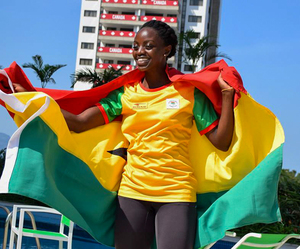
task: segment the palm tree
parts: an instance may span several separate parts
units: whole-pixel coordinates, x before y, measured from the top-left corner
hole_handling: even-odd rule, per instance
[[[105,69],[102,75],[103,79],[103,84],[107,83],[111,81],[116,78],[117,78],[122,75],[122,69],[125,67],[123,66],[121,67],[120,68],[116,70],[115,68],[111,67],[107,69]]]
[[[54,79],[52,77],[53,74],[59,69],[66,66],[66,64],[59,64],[55,65],[43,64],[43,60],[41,56],[39,55],[34,55],[36,56],[32,56],[32,58],[34,61],[34,63],[26,63],[22,65],[25,68],[29,68],[33,69],[37,76],[41,82],[42,89],[43,88],[47,87],[46,86],[49,82],[54,84],[56,83]]]
[[[72,83],[71,87],[72,89],[77,81],[92,83],[92,88],[94,88],[103,85],[122,75],[121,71],[123,67],[116,69],[112,67],[105,69],[103,73],[97,73],[95,69],[87,68],[82,69],[75,72],[75,74],[71,75]]]
[[[184,57],[184,61],[190,64],[192,68],[192,72],[195,72],[198,63],[200,59],[206,57],[210,48],[217,48],[221,45],[209,40],[212,38],[208,36],[204,36],[194,42],[197,36],[196,32],[193,30],[189,30],[185,32],[180,34],[179,38],[180,44],[184,44],[184,51],[183,55]],[[221,57],[231,60],[226,54],[220,53],[213,53],[205,60],[208,60],[212,58]]]

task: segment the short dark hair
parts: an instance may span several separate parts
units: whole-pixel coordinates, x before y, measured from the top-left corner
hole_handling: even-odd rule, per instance
[[[170,58],[175,55],[176,51],[176,47],[178,43],[177,35],[175,33],[174,29],[173,29],[167,24],[161,21],[153,20],[150,21],[145,23],[144,23],[140,29],[140,30],[144,28],[148,27],[152,28],[157,31],[158,35],[164,42],[165,46],[171,45],[172,47],[170,54],[166,57],[169,58]]]

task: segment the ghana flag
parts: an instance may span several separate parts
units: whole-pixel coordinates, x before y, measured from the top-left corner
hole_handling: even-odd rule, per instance
[[[33,198],[45,203],[61,212],[91,234],[98,241],[109,246],[114,246],[114,224],[117,192],[125,160],[124,154],[128,145],[120,130],[122,124],[118,121],[78,134],[69,131],[59,107],[76,114],[94,105],[111,91],[124,85],[136,82],[142,79],[144,74],[136,69],[101,87],[81,92],[40,89],[33,88],[26,76],[17,64],[13,63],[9,68],[1,71],[0,78],[0,102],[9,112],[19,127],[9,141],[4,171],[0,181],[0,193],[13,193]],[[231,146],[227,152],[220,151],[213,147],[205,136],[200,136],[194,126],[189,148],[192,163],[198,182],[197,190],[198,228],[195,244],[195,248],[211,243],[223,237],[226,230],[255,223],[269,223],[281,220],[277,198],[277,187],[282,164],[282,147],[284,140],[284,133],[278,120],[268,109],[254,101],[244,88],[241,78],[236,70],[221,60],[194,74],[184,75],[174,69],[166,68],[171,82],[183,82],[194,85],[207,95],[211,101],[217,113],[221,112],[221,94],[217,81],[219,73],[236,91],[234,103],[235,128]],[[31,92],[21,93],[12,93],[12,82],[20,83]]]

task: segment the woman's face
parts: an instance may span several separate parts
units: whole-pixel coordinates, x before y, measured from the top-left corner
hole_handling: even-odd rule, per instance
[[[171,52],[171,45],[165,46],[163,41],[158,35],[155,29],[147,27],[145,27],[138,32],[134,40],[133,47],[133,57],[136,61],[137,67],[140,71],[152,71],[154,72],[160,69],[165,69],[167,55]]]

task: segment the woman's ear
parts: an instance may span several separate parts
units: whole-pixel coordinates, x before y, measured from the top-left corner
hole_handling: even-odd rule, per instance
[[[164,56],[166,57],[170,54],[172,49],[172,45],[169,45],[165,47]]]

